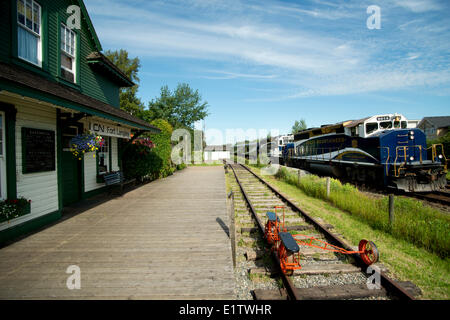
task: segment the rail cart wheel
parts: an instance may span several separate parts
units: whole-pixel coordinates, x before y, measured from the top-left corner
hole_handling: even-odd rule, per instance
[[[359,246],[360,255],[363,261],[366,265],[370,265],[378,261],[379,255],[376,245],[371,241],[368,241],[364,239],[360,241]]]
[[[294,272],[294,270],[290,269],[289,270],[285,270],[284,272],[286,276],[292,276]]]
[[[285,266],[282,262],[280,266],[281,267],[281,271],[284,272],[282,273],[288,276],[291,276],[293,274],[293,270],[291,269],[287,269],[286,264]]]

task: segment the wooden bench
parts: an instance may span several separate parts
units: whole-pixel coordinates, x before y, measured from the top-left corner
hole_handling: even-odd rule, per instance
[[[128,184],[133,183],[137,180],[135,179],[130,179],[126,180],[123,174],[123,172],[119,171],[115,172],[108,173],[104,175],[103,176],[105,183],[106,186],[110,186],[111,188],[115,186],[120,186],[121,195],[123,192],[123,186]]]

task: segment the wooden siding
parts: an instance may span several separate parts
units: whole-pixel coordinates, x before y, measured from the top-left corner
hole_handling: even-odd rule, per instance
[[[80,34],[78,46],[81,45],[77,62],[80,64],[79,71],[80,73],[78,87],[80,92],[115,107],[119,108],[119,87],[107,77],[92,70],[87,63],[86,56],[93,51],[97,51],[95,45],[85,19],[82,19],[81,30],[76,31]],[[50,0],[38,0],[37,2],[41,5],[44,17],[47,12],[47,19],[42,18],[43,46],[47,53],[47,60],[43,62],[43,69],[47,73],[43,73],[47,78],[54,81],[58,81],[60,47],[59,40],[60,26],[62,21],[64,24],[69,16],[66,12],[67,7],[71,5],[78,5],[78,1],[62,0],[58,1]],[[10,63],[22,59],[11,59],[13,50],[12,47],[18,45],[12,41],[13,32],[17,32],[15,19],[11,19],[11,6],[16,6],[16,0],[10,0],[8,1],[0,1],[0,33],[2,36],[2,40],[0,44],[0,61]],[[30,66],[29,70],[39,70],[39,68]]]
[[[56,109],[20,99],[6,97],[2,97],[2,101],[9,103],[14,104],[17,110],[16,123],[16,165],[17,187],[17,196],[32,200],[31,205],[31,213],[15,219],[7,223],[0,224],[0,230],[6,229],[18,224],[52,212],[58,211],[59,207],[58,200],[58,189],[57,168],[53,171],[24,174],[22,172],[22,127],[50,130],[54,131],[55,135],[55,154],[57,158],[56,145]]]
[[[88,192],[102,187],[106,185],[103,183],[97,183],[96,177],[97,175],[97,168],[96,163],[97,159],[93,157],[94,152],[93,154],[92,152],[84,155],[84,161],[83,159],[84,165],[84,192]]]

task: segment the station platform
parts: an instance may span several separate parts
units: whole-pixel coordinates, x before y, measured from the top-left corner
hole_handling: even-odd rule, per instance
[[[227,212],[225,178],[222,166],[189,167],[169,177],[146,184],[123,195],[112,199],[1,249],[0,254],[0,299],[196,299],[234,299],[234,280],[230,241],[227,234],[228,216]],[[79,267],[80,289],[73,288],[77,283],[76,274],[69,266]]]

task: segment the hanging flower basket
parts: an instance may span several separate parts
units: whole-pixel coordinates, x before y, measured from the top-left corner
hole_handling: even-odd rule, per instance
[[[6,221],[13,219],[31,212],[31,201],[24,198],[20,198],[18,199],[11,199],[0,201],[0,223]]]
[[[133,141],[133,144],[137,146],[139,150],[139,153],[142,154],[147,155],[154,147],[155,149],[155,144],[148,138],[137,138],[137,139]]]
[[[84,154],[88,152],[93,152],[97,150],[104,145],[104,139],[100,136],[93,134],[80,134],[71,139],[70,145],[71,143],[71,151],[75,157],[81,160]],[[95,159],[95,152],[93,156]]]

